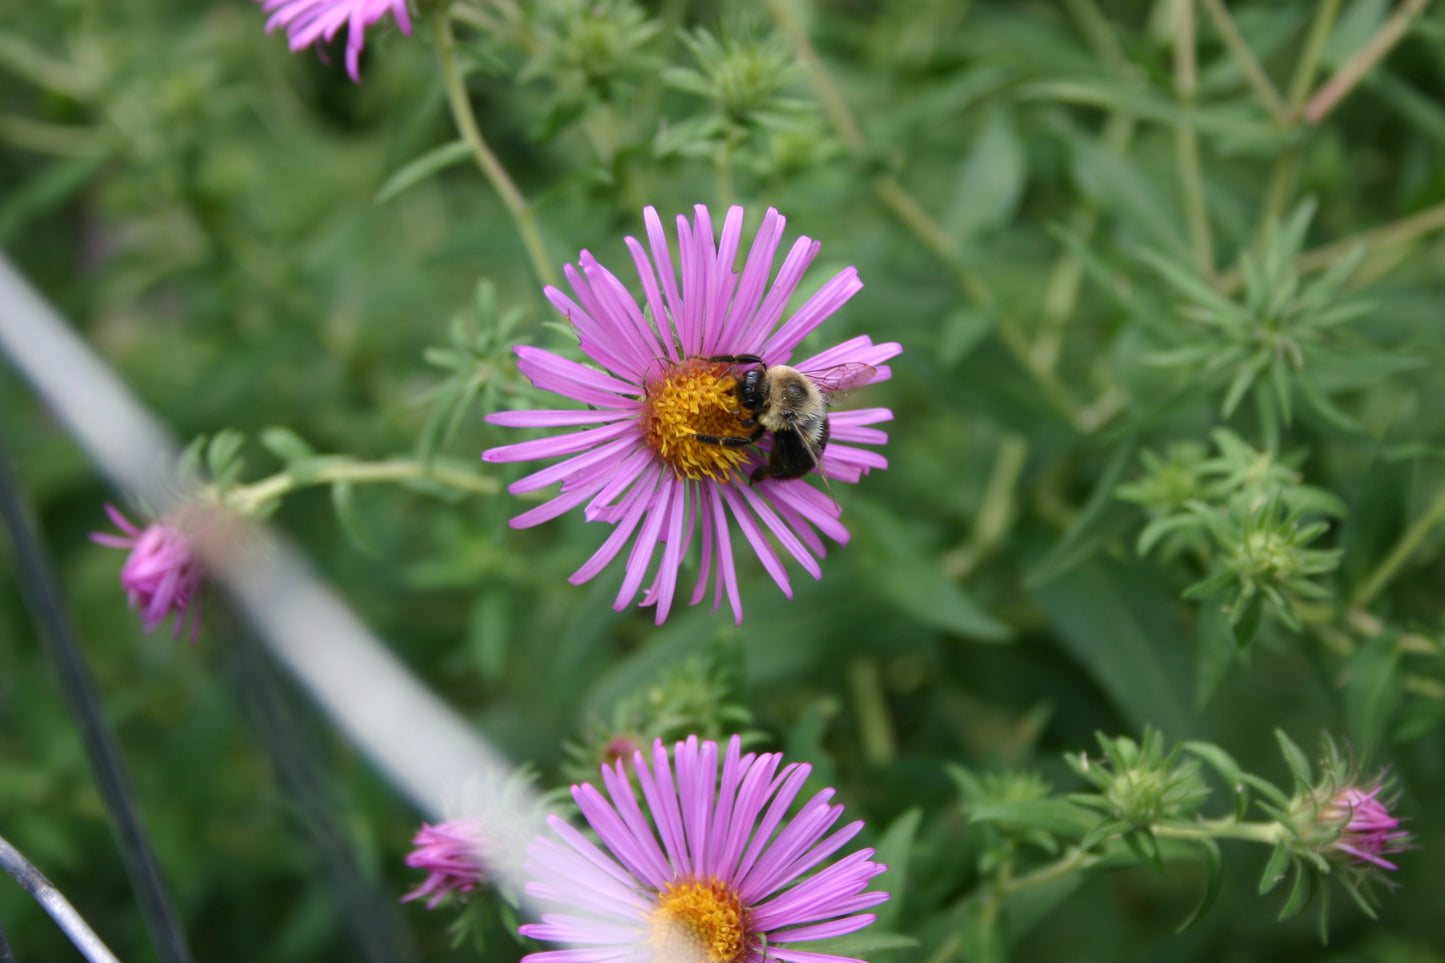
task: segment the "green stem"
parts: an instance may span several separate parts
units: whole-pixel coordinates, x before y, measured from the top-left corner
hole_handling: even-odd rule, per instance
[[[445,14],[432,17],[435,42],[454,121],[459,132],[472,151],[476,162],[511,215],[539,280],[545,285],[554,286],[557,280],[532,212],[516,186],[484,140],[474,114],[464,81],[456,63],[455,42],[451,18]]]
[[[1424,9],[1430,0],[1404,0],[1394,14],[1382,25],[1365,45],[1331,77],[1309,101],[1303,111],[1303,119],[1310,124],[1318,124],[1404,36],[1412,19]]]
[[[1342,0],[1321,0],[1318,6],[1288,91],[1288,106],[1291,117],[1297,119],[1312,87],[1338,13]]]
[[[732,206],[733,202],[732,169],[732,161],[735,148],[733,136],[729,135],[718,145],[715,162],[717,179],[717,194],[719,206],[726,209]]]
[[[1193,0],[1186,0],[1181,6],[1174,40],[1175,86],[1184,117],[1175,126],[1176,157],[1192,249],[1197,269],[1205,278],[1214,277],[1213,241],[1208,216],[1197,132],[1194,122],[1195,98],[1197,83],[1196,45]]]
[[[858,657],[849,662],[847,674],[857,716],[864,759],[871,765],[882,768],[891,765],[896,760],[897,746],[893,725],[889,715],[880,669],[876,658]]]
[[[1206,839],[1237,839],[1269,845],[1277,844],[1285,830],[1280,822],[1257,823],[1241,822],[1226,818],[1218,820],[1203,820],[1193,826],[1174,826],[1164,825],[1151,827],[1150,831],[1157,837],[1189,840]]]
[[[858,124],[813,46],[803,23],[796,17],[788,0],[768,0],[768,7],[774,19],[788,37],[799,60],[808,70],[811,83],[826,114],[848,148],[855,153],[862,154],[867,146]]]
[[[943,557],[942,568],[948,577],[957,580],[965,580],[1002,544],[1017,516],[1014,495],[1029,453],[1029,441],[1018,433],[1008,433],[1002,440],[980,505],[975,524],[968,539],[956,549]]]
[[[1205,9],[1245,77],[1267,109],[1283,127],[1290,123],[1289,109],[1275,86],[1241,35],[1236,24],[1222,0],[1202,0]]]
[[[1445,486],[1440,491],[1421,517],[1405,532],[1390,552],[1376,567],[1351,596],[1350,608],[1359,609],[1368,606],[1414,552],[1429,533],[1445,516]]]
[[[1050,883],[1063,878],[1073,873],[1087,869],[1102,859],[1101,855],[1074,848],[1054,862],[1046,865],[1028,874],[1011,878],[998,889],[999,898],[1007,897],[1021,891]]]
[[[1361,246],[1373,249],[1380,249],[1410,241],[1422,235],[1445,227],[1445,203],[1441,203],[1400,220],[1365,231],[1301,254],[1294,265],[1302,274],[1325,270]],[[1220,276],[1216,286],[1223,293],[1229,294],[1239,289],[1243,283],[1243,274],[1236,268]]]
[[[225,500],[230,507],[242,515],[253,514],[272,501],[301,488],[329,484],[341,481],[364,483],[387,482],[418,478],[426,478],[459,490],[475,494],[494,494],[501,488],[496,479],[413,460],[394,460],[378,462],[357,462],[338,458],[314,472],[299,478],[289,472],[284,471],[249,485],[237,486],[226,493]]]
[[[1307,36],[1290,83],[1286,108],[1288,126],[1292,128],[1297,125],[1317,73],[1342,0],[1321,0]],[[1292,143],[1278,158],[1271,173],[1254,240],[1255,246],[1262,250],[1270,225],[1280,220],[1294,193],[1299,168],[1300,146]]]

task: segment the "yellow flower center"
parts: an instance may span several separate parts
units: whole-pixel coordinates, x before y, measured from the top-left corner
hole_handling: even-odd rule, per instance
[[[735,392],[736,381],[731,364],[692,358],[678,364],[668,365],[660,375],[649,383],[640,422],[647,444],[679,479],[727,481],[733,471],[747,461],[747,447],[725,447],[698,441],[694,435],[700,434],[718,437],[746,437],[750,432],[740,423],[744,415],[739,409]]]
[[[735,963],[745,957],[750,944],[747,915],[734,891],[720,880],[712,879],[704,882],[692,881],[669,884],[661,894],[651,917],[651,931],[648,941],[652,959],[658,963]]]

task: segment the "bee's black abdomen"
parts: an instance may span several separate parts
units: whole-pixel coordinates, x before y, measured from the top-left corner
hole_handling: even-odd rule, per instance
[[[768,463],[754,470],[749,479],[755,484],[764,479],[788,480],[800,478],[813,469],[817,463],[803,438],[797,431],[789,430],[773,431],[773,445]],[[822,440],[818,447],[820,453],[827,438],[826,423]]]

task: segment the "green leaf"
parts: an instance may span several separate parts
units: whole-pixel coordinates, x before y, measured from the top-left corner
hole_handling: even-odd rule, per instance
[[[950,368],[956,365],[970,354],[993,330],[995,322],[995,313],[988,308],[964,307],[952,312],[943,322],[939,337],[938,358],[943,365]]]
[[[1277,918],[1281,921],[1292,917],[1305,908],[1313,897],[1316,887],[1316,874],[1297,864],[1290,892]]]
[[[971,808],[968,812],[969,821],[1037,829],[1070,840],[1080,840],[1099,823],[1098,817],[1068,800],[1055,798],[1048,799],[1017,800],[1004,803],[990,803]]]
[[[263,430],[260,435],[260,441],[262,445],[284,463],[288,463],[314,458],[316,454],[315,450],[297,434],[288,428],[273,426]]]
[[[889,892],[892,898],[875,910],[877,918],[874,924],[879,930],[886,931],[895,925],[901,913],[909,879],[909,862],[923,811],[915,807],[907,810],[893,821],[876,847],[875,859],[889,868],[871,884],[872,888]]]
[[[1136,513],[1120,510],[1114,495],[1120,478],[1133,460],[1136,446],[1131,439],[1117,448],[1104,466],[1088,498],[1067,531],[1040,560],[1026,572],[1024,585],[1031,590],[1064,575],[1100,551],[1108,542],[1122,534],[1133,522]]]
[[[1151,723],[1175,738],[1200,730],[1194,711],[1188,647],[1178,644],[1188,634],[1174,597],[1149,577],[1149,570],[1138,566],[1125,568],[1096,556],[1064,575],[1031,590],[1031,597],[1040,605],[1061,641],[1137,730]]]
[[[243,467],[239,454],[244,442],[244,436],[236,431],[227,429],[219,432],[211,439],[206,449],[206,463],[208,473],[217,486],[226,488],[237,480]]]
[[[1344,694],[1347,720],[1356,750],[1367,756],[1383,748],[1386,732],[1401,706],[1404,696],[1404,677],[1400,669],[1401,654],[1397,644],[1399,632],[1387,631],[1377,635],[1355,652],[1349,661],[1345,677]]]
[[[1258,894],[1264,895],[1270,892],[1286,877],[1291,861],[1289,848],[1282,839],[1276,845],[1262,872],[1258,888]]]
[[[850,508],[858,522],[850,554],[863,582],[908,617],[951,633],[982,642],[1005,642],[1012,638],[1012,629],[979,606],[959,585],[945,576],[938,564],[932,562],[906,534],[906,525],[871,503],[859,501]]]
[[[1306,756],[1282,729],[1276,728],[1275,733],[1276,739],[1287,766],[1295,779],[1298,788],[1303,789],[1309,788],[1313,784],[1312,768]]]
[[[1182,744],[1183,749],[1208,763],[1219,775],[1235,798],[1235,818],[1242,819],[1248,804],[1248,785],[1244,772],[1233,758],[1223,749],[1211,743],[1196,741],[1189,741]]]
[[[338,480],[331,485],[331,492],[333,507],[342,531],[355,547],[364,554],[374,558],[380,557],[381,552],[367,534],[356,512],[354,501],[354,486],[347,480]]]
[[[408,163],[392,175],[377,192],[374,198],[375,203],[384,204],[414,185],[448,167],[458,164],[470,158],[471,150],[465,141],[458,139],[435,148]]]
[[[828,939],[809,942],[805,944],[809,951],[854,958],[860,958],[882,951],[913,948],[919,945],[919,941],[914,937],[902,934],[877,931],[871,927],[866,931]]]
[[[1196,841],[1204,857],[1208,875],[1205,891],[1199,904],[1189,918],[1180,925],[1175,932],[1181,933],[1193,927],[1213,907],[1222,889],[1223,872],[1220,854],[1215,842],[1208,838],[1202,838]]]
[[[1027,160],[1010,114],[1006,109],[996,107],[991,111],[960,169],[953,200],[945,225],[961,247],[979,235],[1008,223],[1016,212],[1026,182]]]
[[[1263,608],[1258,592],[1245,597],[1235,605],[1229,621],[1236,645],[1241,649],[1246,649],[1257,633],[1262,620]]]

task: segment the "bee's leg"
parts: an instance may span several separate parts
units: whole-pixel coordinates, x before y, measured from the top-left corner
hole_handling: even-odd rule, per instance
[[[698,433],[694,433],[692,437],[700,443],[728,448],[736,448],[745,447],[754,443],[755,439],[747,436],[718,436]]]
[[[731,364],[755,364],[764,365],[766,364],[762,358],[756,355],[744,354],[746,355],[727,355],[711,356],[703,359],[710,362],[719,362]]]

